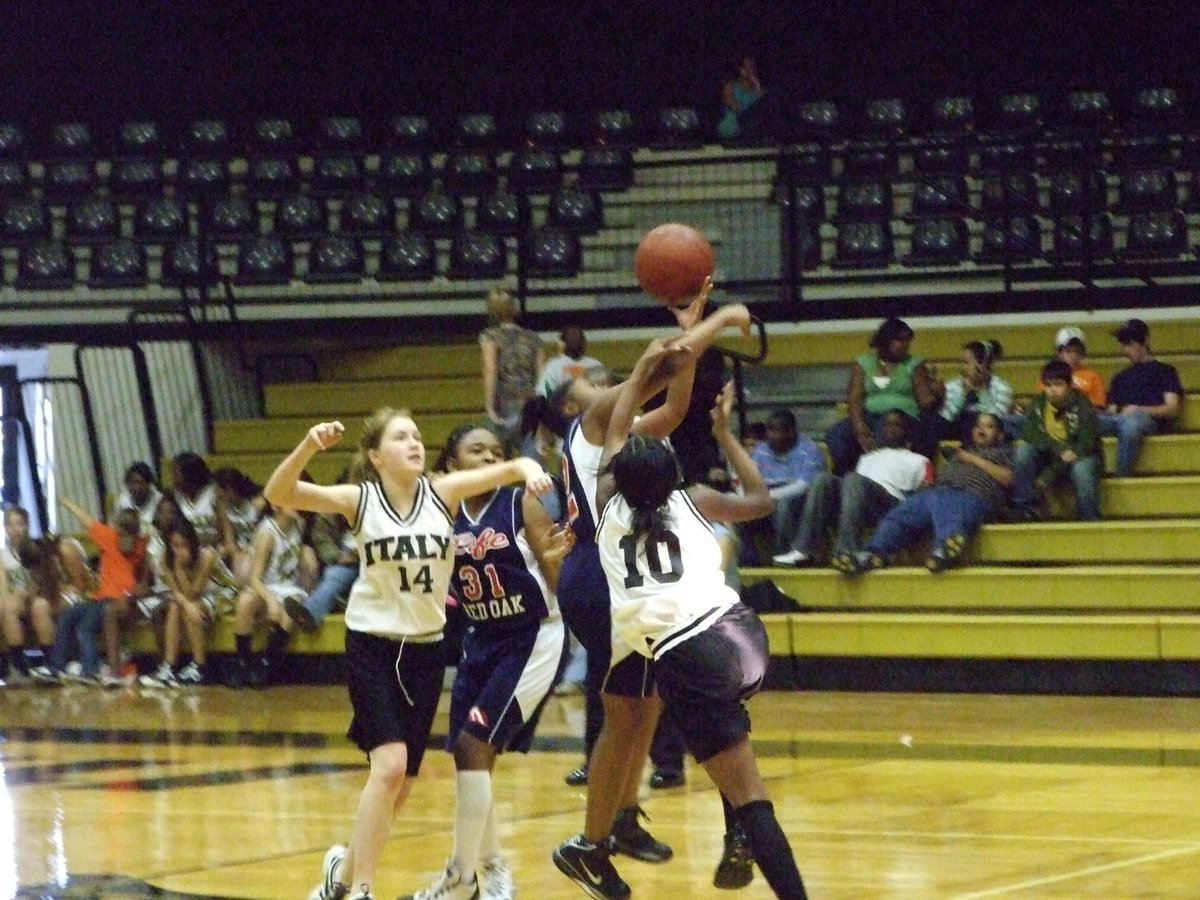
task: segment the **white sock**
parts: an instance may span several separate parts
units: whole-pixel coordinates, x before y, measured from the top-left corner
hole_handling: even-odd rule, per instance
[[[457,771],[456,778],[456,806],[454,851],[453,857],[459,868],[463,883],[469,884],[475,882],[475,867],[487,822],[488,813],[492,805],[492,792],[491,773],[485,770]]]
[[[479,849],[479,861],[484,862],[502,856],[502,852],[499,839],[498,826],[494,801],[489,807]]]

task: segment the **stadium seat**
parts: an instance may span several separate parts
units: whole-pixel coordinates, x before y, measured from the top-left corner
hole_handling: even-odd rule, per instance
[[[250,148],[253,154],[272,155],[292,154],[297,148],[296,131],[292,120],[281,118],[266,118],[255,121],[252,127]]]
[[[51,221],[49,212],[43,201],[29,196],[10,200],[4,204],[2,221],[3,235],[3,243],[7,245],[24,244],[49,238],[51,234]]]
[[[480,231],[505,236],[518,236],[526,230],[530,221],[529,204],[525,196],[505,188],[498,188],[479,198],[475,212],[475,228]]]
[[[1001,212],[1007,210],[1028,212],[1040,208],[1040,201],[1038,184],[1034,175],[1028,172],[1013,170],[987,175],[982,179],[980,196],[981,208],[985,213]]]
[[[381,281],[425,281],[433,278],[436,273],[436,253],[433,241],[429,236],[421,232],[408,230],[386,239],[381,249],[377,278]]]
[[[161,159],[157,157],[128,157],[114,160],[108,186],[115,197],[127,200],[135,200],[159,195],[163,187],[163,171]]]
[[[819,222],[813,221],[799,226],[796,233],[795,251],[802,270],[811,270],[820,266],[822,261],[822,245]]]
[[[874,140],[866,141],[858,140],[848,143],[842,154],[843,168],[842,174],[843,178],[858,180],[873,179],[889,179],[899,175],[899,155],[896,143],[886,140]]]
[[[230,126],[226,121],[218,119],[198,119],[190,122],[184,130],[182,137],[182,152],[185,157],[225,160],[232,155],[235,147]]]
[[[119,236],[120,222],[116,205],[109,196],[94,196],[76,201],[68,208],[66,220],[66,236],[74,243],[108,242]]]
[[[460,115],[456,121],[453,138],[456,143],[468,148],[483,149],[490,149],[496,146],[500,140],[499,128],[496,116],[488,112],[478,112]]]
[[[1056,213],[1104,210],[1108,208],[1108,195],[1107,182],[1102,172],[1092,171],[1089,177],[1076,170],[1067,170],[1054,173],[1051,177],[1048,208]]]
[[[975,131],[975,111],[974,102],[970,96],[942,96],[935,99],[931,105],[926,133],[932,136],[963,137]]]
[[[205,265],[201,266],[201,253],[199,240],[191,237],[185,237],[172,244],[164,250],[160,280],[162,286],[194,286],[199,284],[202,278],[213,284],[217,280],[219,273],[215,249],[212,244],[206,244]]]
[[[391,202],[384,199],[373,193],[363,193],[359,192],[348,197],[342,203],[340,214],[339,232],[348,236],[372,238],[378,238],[394,231],[394,208]]]
[[[0,157],[0,196],[5,197],[23,196],[29,193],[30,186],[29,173],[26,164],[19,160]]]
[[[68,122],[56,124],[52,128],[45,149],[45,159],[62,159],[95,158],[97,151],[96,140],[90,125],[84,122]]]
[[[327,195],[350,192],[361,188],[363,180],[362,162],[356,154],[347,152],[331,152],[314,157],[313,171],[307,180],[311,192]]]
[[[203,205],[202,225],[208,237],[215,240],[237,241],[256,235],[260,232],[258,211],[248,198],[241,196],[220,196],[212,199]]]
[[[389,141],[391,146],[398,149],[425,149],[432,145],[435,135],[429,118],[423,115],[397,115],[389,122]]]
[[[149,241],[173,241],[186,235],[188,224],[188,213],[186,205],[176,197],[163,196],[147,200],[138,208],[134,221],[134,230],[138,238]]]
[[[792,211],[795,221],[813,224],[818,224],[826,220],[826,207],[824,191],[820,186],[809,184],[797,184],[785,195]]]
[[[838,228],[835,257],[831,264],[838,269],[859,269],[886,268],[892,261],[894,244],[890,221],[851,221],[843,224]]]
[[[322,236],[327,230],[327,209],[323,202],[308,194],[294,194],[278,201],[275,208],[274,221],[275,232],[288,240],[309,240]]]
[[[1071,213],[1055,218],[1052,236],[1051,257],[1060,262],[1082,262],[1087,250],[1084,239],[1083,217],[1077,213]],[[1114,255],[1114,233],[1112,219],[1107,212],[1091,214],[1090,223],[1091,256],[1093,260],[1111,260]]]
[[[252,196],[258,198],[278,198],[293,193],[299,188],[300,182],[296,159],[287,153],[277,153],[270,155],[255,156],[248,161],[247,192]]]
[[[1041,230],[1037,217],[1029,213],[1012,215],[1008,220],[998,219],[985,223],[980,250],[976,257],[977,262],[985,264],[1011,263],[1015,264],[1028,263],[1041,257]]]
[[[1125,213],[1132,213],[1173,210],[1179,206],[1176,175],[1174,169],[1156,168],[1154,169],[1137,169],[1122,174],[1119,181],[1117,211]]]
[[[700,115],[695,108],[687,106],[672,106],[660,110],[656,118],[656,127],[654,137],[655,145],[668,149],[683,149],[699,147],[705,142]]]
[[[831,100],[805,102],[798,106],[792,130],[799,142],[832,142],[841,136],[841,118],[839,106]]]
[[[305,281],[311,283],[353,283],[361,280],[365,274],[365,259],[361,240],[340,234],[334,235],[325,234],[319,237],[311,245],[308,256],[308,268]]]
[[[352,155],[363,147],[364,135],[362,123],[356,116],[331,116],[322,118],[317,122],[316,137],[318,147],[327,153]]]
[[[1126,245],[1121,255],[1125,259],[1143,260],[1152,259],[1176,259],[1189,251],[1187,222],[1181,210],[1175,209],[1167,211],[1141,212],[1130,216],[1126,232]]]
[[[962,216],[970,206],[966,179],[963,175],[947,174],[924,176],[913,185],[910,216],[916,218],[954,216]]]
[[[26,132],[20,124],[10,121],[2,121],[0,125],[0,158],[11,159],[24,159],[27,154],[27,143]]]
[[[804,183],[823,184],[831,180],[833,175],[833,156],[826,145],[815,143],[803,143],[786,148],[779,158],[777,165],[777,181],[793,184]]]
[[[1110,133],[1113,127],[1113,118],[1110,101],[1106,92],[1099,90],[1080,90],[1067,93],[1055,124],[1060,128],[1082,133],[1100,136]]]
[[[892,188],[890,182],[883,180],[854,180],[845,182],[839,187],[835,220],[839,222],[868,220],[879,221],[892,219],[893,211],[893,203]]]
[[[603,204],[599,193],[580,189],[576,187],[564,187],[555,192],[550,201],[546,223],[579,234],[596,234],[604,225]]]
[[[427,193],[412,204],[409,210],[409,227],[433,237],[451,237],[461,229],[463,224],[463,207],[459,197],[439,190],[435,190]]]
[[[920,219],[914,223],[911,238],[911,250],[904,260],[906,265],[955,265],[966,260],[968,252],[968,234],[965,219],[952,217]]]
[[[261,235],[241,241],[238,251],[238,269],[235,281],[240,284],[252,285],[287,284],[293,280],[294,274],[292,247],[277,235]]]
[[[66,201],[86,197],[95,191],[98,181],[95,161],[91,159],[71,158],[52,161],[46,164],[43,182],[43,191],[46,198],[52,201]]]
[[[115,158],[134,157],[161,157],[165,150],[163,136],[157,123],[152,121],[140,120],[123,122],[118,126],[114,147]]]
[[[432,183],[432,177],[429,159],[425,152],[413,149],[401,149],[384,154],[381,159],[378,171],[379,186],[390,196],[398,196],[411,197],[420,195],[429,189]]]
[[[584,190],[593,191],[624,191],[634,184],[634,170],[632,153],[629,149],[609,146],[593,146],[584,150],[579,165],[577,175],[577,186]]]
[[[608,109],[598,111],[593,115],[591,139],[597,144],[614,148],[633,149],[639,142],[640,138],[637,121],[630,109]]]
[[[567,117],[562,111],[534,111],[526,117],[524,139],[529,147],[564,148],[570,144]]]
[[[88,281],[89,286],[95,288],[132,288],[145,286],[148,282],[146,252],[143,246],[125,238],[121,238],[95,248],[92,253]]]
[[[216,158],[190,158],[181,163],[180,185],[191,195],[215,195],[227,193],[229,185],[229,177],[226,163]]]
[[[63,290],[71,288],[75,282],[75,261],[68,247],[61,241],[52,239],[39,241],[24,247],[19,251],[18,270],[15,283],[18,288],[31,289],[48,289]]]
[[[912,155],[914,171],[919,174],[929,175],[946,174],[965,174],[970,168],[970,149],[966,138],[939,138],[928,139],[915,148]]]
[[[507,251],[504,241],[499,235],[482,231],[462,230],[453,239],[451,246],[450,260],[447,274],[450,278],[484,280],[501,278],[506,274],[508,266]]]
[[[563,228],[547,225],[529,231],[521,243],[521,261],[526,275],[531,278],[567,278],[577,276],[582,266],[582,248],[578,234]]]
[[[522,149],[514,154],[507,171],[507,180],[510,188],[527,193],[551,193],[562,185],[563,168],[560,153],[551,147],[536,146]]]
[[[490,151],[479,149],[467,149],[463,148],[451,152],[447,158],[442,170],[442,184],[446,191],[461,195],[477,194],[490,189],[497,181],[497,172],[495,162]]]

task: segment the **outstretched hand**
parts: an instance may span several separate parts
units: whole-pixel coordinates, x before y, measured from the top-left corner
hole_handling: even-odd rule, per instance
[[[706,278],[699,292],[687,305],[670,307],[680,327],[685,332],[689,330],[702,320],[705,308],[714,286],[711,276]]]
[[[725,383],[721,391],[717,395],[713,406],[710,411],[710,418],[712,422],[712,433],[716,436],[731,431],[730,423],[734,397],[734,385],[732,380]]]
[[[545,533],[546,542],[543,554],[544,559],[548,562],[559,562],[569,554],[575,545],[575,536],[574,531],[570,526],[557,523],[552,523]]]
[[[345,429],[340,421],[320,423],[309,429],[306,438],[306,443],[315,451],[319,452],[330,448],[340,442],[344,435]]]

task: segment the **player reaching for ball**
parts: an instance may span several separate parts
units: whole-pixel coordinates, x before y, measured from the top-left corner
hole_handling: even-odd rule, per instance
[[[311,456],[338,443],[345,430],[339,421],[316,424],[269,478],[263,493],[273,505],[343,516],[350,524],[358,545],[360,573],[350,592],[345,616],[348,683],[353,713],[349,736],[369,757],[369,774],[360,798],[349,848],[336,844],[324,855],[323,882],[311,894],[312,900],[341,900],[354,888],[353,900],[370,900],[373,876],[391,825],[410,792],[424,754],[442,688],[444,668],[442,633],[446,620],[445,601],[454,561],[454,518],[462,501],[514,481],[524,481],[528,491],[540,495],[552,489],[552,481],[536,462],[524,458],[451,472],[432,483],[424,476],[425,448],[414,420],[405,412],[384,408],[365,422],[360,451],[371,477],[360,484],[320,486],[298,480]]]

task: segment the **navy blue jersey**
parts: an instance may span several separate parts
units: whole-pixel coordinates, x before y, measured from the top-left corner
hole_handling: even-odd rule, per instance
[[[594,543],[598,512],[595,503],[603,447],[591,443],[584,436],[581,425],[582,417],[578,417],[571,425],[563,445],[562,462],[562,477],[567,496],[567,520],[574,530],[577,543]]]
[[[469,515],[465,503],[461,504],[455,523],[455,556],[451,587],[468,622],[477,630],[511,631],[524,628],[536,629],[541,620],[558,613],[556,601],[546,582],[525,534],[522,507],[523,489],[505,485],[498,489],[475,520]]]

